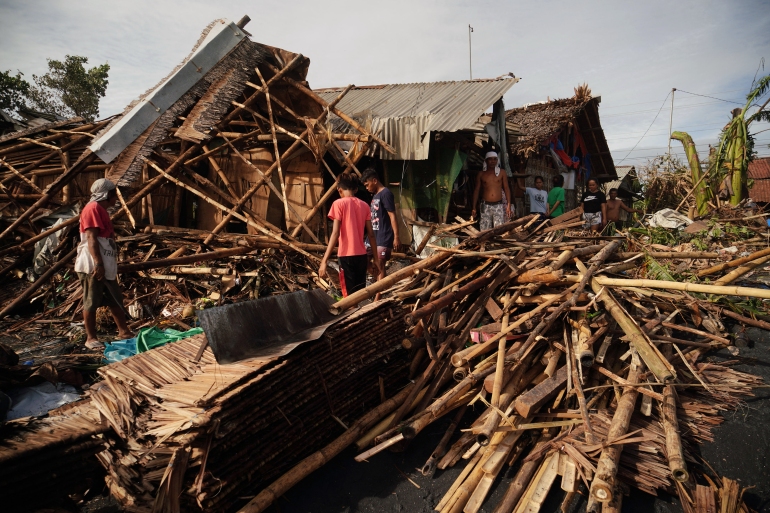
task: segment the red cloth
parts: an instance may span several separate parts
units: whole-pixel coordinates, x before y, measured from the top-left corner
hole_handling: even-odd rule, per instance
[[[366,227],[366,221],[371,220],[371,213],[369,205],[363,201],[355,197],[342,197],[333,203],[328,216],[331,219],[341,221],[339,241],[338,256],[342,257],[349,256],[366,255],[366,250],[364,243],[364,238]]]
[[[81,212],[79,233],[83,233],[90,228],[99,228],[97,237],[110,238],[114,236],[114,229],[108,213],[105,208],[101,206],[98,202],[93,201],[86,204]]]

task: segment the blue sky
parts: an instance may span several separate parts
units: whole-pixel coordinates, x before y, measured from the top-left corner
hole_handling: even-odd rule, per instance
[[[667,151],[670,108],[669,92],[676,87],[673,128],[690,132],[704,155],[710,142],[714,144],[734,105],[723,100],[742,103],[762,57],[769,59],[763,74],[770,74],[770,0],[720,1],[585,1],[581,2],[423,1],[419,0],[378,2],[306,1],[126,1],[0,0],[3,34],[0,49],[0,70],[20,70],[28,77],[46,72],[46,58],[63,58],[65,54],[87,55],[93,65],[109,61],[111,68],[107,97],[101,102],[101,116],[120,112],[128,103],[167,74],[187,54],[206,25],[215,18],[239,19],[245,13],[253,19],[247,27],[256,41],[302,53],[311,59],[309,80],[312,87],[468,79],[468,24],[473,26],[473,77],[489,78],[512,72],[523,79],[504,97],[508,108],[546,99],[572,96],[574,87],[585,81],[602,100],[600,115],[616,163],[643,165],[649,158]],[[770,131],[756,135],[759,155],[770,155]],[[681,145],[675,143],[672,149],[681,155]],[[716,99],[690,95],[683,91],[710,96]],[[770,127],[756,124],[754,132]]]

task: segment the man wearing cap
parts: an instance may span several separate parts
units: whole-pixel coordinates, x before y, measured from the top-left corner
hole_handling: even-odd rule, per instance
[[[511,196],[507,176],[498,165],[498,156],[496,152],[490,150],[485,157],[485,169],[477,174],[473,196],[472,217],[476,218],[476,207],[479,201],[480,192],[482,192],[482,198],[480,210],[480,230],[487,230],[507,222],[511,216]]]
[[[114,238],[114,230],[107,209],[115,205],[117,198],[116,186],[111,180],[99,179],[92,183],[90,200],[82,210],[80,216],[80,233],[81,241],[78,246],[75,268],[83,289],[83,315],[86,334],[86,346],[90,349],[101,349],[105,346],[99,342],[96,329],[96,311],[101,306],[109,307],[119,330],[119,338],[125,339],[134,337],[127,325],[121,290],[117,282],[117,248]]]

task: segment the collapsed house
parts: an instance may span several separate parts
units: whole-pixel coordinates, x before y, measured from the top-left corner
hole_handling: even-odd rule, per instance
[[[592,97],[588,91],[577,88],[575,97],[532,104],[506,111],[506,119],[517,126],[522,134],[509,142],[512,165],[516,178],[512,193],[517,200],[517,212],[529,212],[525,201],[524,187],[534,187],[534,178],[539,175],[544,179],[546,188],[550,189],[553,176],[560,173],[565,177],[565,210],[576,209],[580,191],[584,190],[586,181],[591,178],[597,179],[600,183],[619,179],[599,118],[599,105],[602,97]]]
[[[588,494],[593,508],[620,509],[624,486],[675,493],[691,508],[741,508],[740,486],[727,478],[707,487],[691,451],[710,436],[721,411],[733,408],[761,382],[758,378],[700,358],[706,351],[731,345],[722,318],[767,329],[768,323],[689,294],[769,298],[767,290],[725,286],[751,271],[744,264],[768,256],[762,251],[711,266],[725,255],[683,247],[653,251],[644,239],[601,241],[570,230],[580,213],[574,209],[548,222],[529,215],[482,233],[467,223],[447,224],[452,215],[450,195],[462,171],[492,143],[510,152],[512,176],[561,172],[558,162],[584,178],[619,179],[598,126],[598,98],[569,99],[505,112],[500,99],[514,79],[332,90],[312,92],[305,81],[309,61],[303,56],[250,41],[242,25],[217,20],[204,33],[190,56],[169,76],[118,117],[89,125],[74,119],[0,140],[6,201],[0,238],[4,274],[30,257],[33,244],[76,224],[79,215],[56,210],[87,199],[90,180],[106,175],[121,184],[121,202],[111,214],[122,237],[121,279],[153,280],[167,294],[190,301],[191,275],[218,276],[240,291],[229,306],[259,309],[266,303],[236,302],[256,298],[282,304],[279,314],[259,310],[265,316],[224,341],[241,348],[255,342],[271,323],[285,327],[305,309],[290,298],[316,296],[331,319],[326,331],[289,352],[247,355],[237,361],[222,358],[222,347],[211,332],[143,352],[99,368],[99,380],[83,400],[51,412],[47,419],[26,418],[6,424],[0,454],[0,497],[14,508],[45,504],[40,481],[50,493],[73,494],[73,470],[91,473],[96,458],[107,473],[106,486],[128,511],[263,511],[292,485],[357,440],[362,460],[414,436],[451,411],[454,419],[423,469],[425,474],[461,463],[467,467],[435,507],[441,511],[479,511],[506,464],[522,463],[499,508],[504,511],[538,511],[559,474],[566,504]],[[386,183],[401,187],[402,216],[420,224],[424,214],[437,234],[463,239],[459,245],[390,273],[386,278],[338,302],[319,290],[332,288],[315,273],[324,233],[323,212],[341,170],[356,171],[360,163],[382,168]],[[64,278],[74,253],[63,234],[34,283],[15,278],[21,289],[6,298],[0,318],[16,330],[47,314],[66,324],[78,314],[77,284]],[[669,272],[660,263],[682,262],[717,285],[655,278]],[[29,319],[7,319],[33,297],[44,297],[42,313]],[[268,292],[243,290],[269,275],[285,286]],[[481,413],[458,438],[455,432],[471,404],[479,404]],[[748,246],[754,242],[733,231],[731,243]],[[380,292],[388,299],[350,310]],[[40,221],[58,215],[60,224],[41,229]],[[217,317],[218,309],[200,311],[197,318]],[[136,302],[159,291],[136,291]],[[137,322],[157,325],[159,316]],[[221,328],[235,329],[223,316]],[[747,215],[752,230],[759,221]],[[47,300],[69,294],[63,302]]]

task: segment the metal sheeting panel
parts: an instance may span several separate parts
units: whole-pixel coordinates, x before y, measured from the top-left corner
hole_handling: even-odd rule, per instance
[[[426,134],[430,132],[452,132],[472,128],[480,117],[519,80],[512,78],[503,79],[384,85],[352,88],[338,105],[338,109],[355,118],[372,118],[372,130],[397,150],[395,156],[381,150],[380,158],[392,160],[427,160],[430,141]],[[343,89],[325,89],[316,91],[326,102],[332,102]]]
[[[328,327],[351,313],[335,316],[329,312],[329,308],[335,301],[320,288],[309,291],[300,291],[226,305],[199,311],[198,316],[205,334],[218,362],[222,364],[231,363],[252,357],[277,357],[286,354],[302,343],[320,338]]]
[[[104,163],[109,163],[134,141],[155,121],[185,93],[193,86],[240,42],[246,37],[245,33],[232,22],[222,20],[213,26],[197,49],[189,57],[180,68],[142,99],[104,134],[91,144],[90,148]]]

